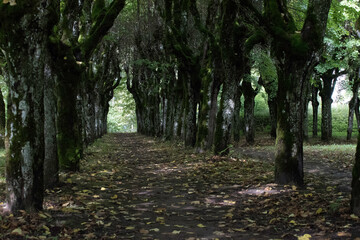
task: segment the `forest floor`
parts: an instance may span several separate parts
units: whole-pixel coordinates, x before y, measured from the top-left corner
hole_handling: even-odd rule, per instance
[[[16,216],[7,214],[0,209],[0,239],[194,239],[360,239],[360,219],[351,214],[349,208],[351,169],[355,148],[352,144],[350,151],[333,145],[322,147],[305,146],[305,185],[302,189],[294,186],[280,186],[273,183],[274,163],[273,165],[274,141],[268,138],[262,138],[251,147],[241,142],[239,147],[232,149],[229,157],[212,156],[208,153],[197,154],[191,149],[186,149],[180,144],[164,142],[135,134],[108,134],[87,149],[79,173],[61,173],[61,186],[47,191],[43,212],[31,214],[22,211]],[[4,191],[0,191],[0,203],[5,201]],[[0,187],[5,190],[4,183]]]

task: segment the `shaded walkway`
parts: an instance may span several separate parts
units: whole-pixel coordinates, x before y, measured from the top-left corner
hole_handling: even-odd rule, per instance
[[[88,148],[79,173],[61,174],[62,186],[47,192],[44,212],[36,215],[29,215],[25,213],[20,217],[8,216],[0,220],[0,232],[4,239],[21,239],[14,230],[22,229],[22,236],[47,239],[54,237],[61,239],[237,239],[295,239],[310,234],[314,240],[327,238],[344,239],[359,237],[360,221],[350,216],[348,194],[340,193],[334,187],[324,185],[323,181],[314,175],[312,179],[313,183],[303,190],[292,186],[278,186],[273,183],[273,164],[269,161],[260,161],[247,158],[223,158],[202,154],[194,154],[192,149],[186,149],[175,143],[163,143],[157,140],[135,134],[108,134]]]

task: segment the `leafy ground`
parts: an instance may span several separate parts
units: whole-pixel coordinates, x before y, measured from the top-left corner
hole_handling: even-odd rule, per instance
[[[231,157],[225,158],[195,153],[190,149],[185,149],[180,145],[163,142],[135,134],[109,134],[87,149],[81,172],[61,174],[62,185],[47,192],[43,212],[34,214],[22,212],[15,216],[4,213],[0,214],[0,239],[7,239],[245,239],[360,239],[360,220],[349,212],[349,178],[354,145],[331,151],[336,146],[305,147],[306,157],[305,162],[306,186],[300,189],[293,186],[279,186],[273,183],[273,140],[264,138],[254,146],[242,146],[233,150]],[[4,201],[4,194],[0,194],[0,201]]]

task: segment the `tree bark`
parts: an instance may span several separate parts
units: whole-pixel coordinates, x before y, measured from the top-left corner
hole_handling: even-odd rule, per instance
[[[44,92],[44,112],[45,116],[44,125],[45,150],[44,169],[44,184],[45,188],[51,188],[55,186],[59,183],[59,161],[57,153],[57,143],[56,112],[57,112],[56,108],[57,102],[55,92],[55,88],[57,80],[57,76],[55,74],[52,70],[54,68],[50,65],[51,63],[51,57],[47,56],[45,65],[44,74],[45,85]]]
[[[359,100],[358,93],[360,82],[358,77],[353,77],[352,94],[353,94],[351,99],[349,103],[349,110],[348,121],[347,136],[347,140],[350,140],[352,135],[353,127],[354,113],[357,111],[355,110],[359,111]],[[359,124],[358,127],[359,129]]]
[[[351,209],[354,214],[358,216],[360,216],[360,131],[358,131],[358,140],[356,149],[355,162],[352,172],[352,182],[351,187],[352,185],[351,198]]]
[[[265,13],[266,21],[270,22],[271,33],[274,37],[273,48],[277,61],[276,65],[278,73],[278,96],[277,94],[278,108],[277,131],[275,165],[275,182],[282,184],[292,184],[303,185],[303,127],[304,113],[308,83],[322,46],[331,0],[310,0],[308,6],[306,17],[301,33],[297,33],[295,24],[288,10],[286,1],[271,0],[265,2]]]
[[[312,86],[312,103],[313,117],[312,132],[313,136],[318,136],[318,109],[319,103],[317,99],[318,95],[318,91],[319,91],[318,87],[314,86]]]
[[[250,81],[244,80],[242,84],[243,91],[244,95],[244,129],[245,133],[246,141],[249,144],[253,144],[255,140],[255,133],[254,118],[255,98],[255,97],[257,93],[252,87],[252,85]]]
[[[334,69],[330,69],[325,73],[321,76],[323,84],[322,88],[320,90],[320,94],[322,101],[322,111],[321,132],[321,139],[324,141],[329,141],[332,137],[332,115],[331,106],[333,101],[331,97],[335,87],[337,77]]]
[[[23,209],[29,211],[34,211],[42,209],[44,184],[43,180],[44,148],[44,60],[49,53],[47,47],[48,38],[47,33],[52,27],[51,22],[53,15],[50,6],[48,9],[49,2],[32,1],[31,2],[23,1],[14,6],[4,5],[0,6],[0,43],[1,47],[5,52],[8,69],[9,85],[7,120],[7,137],[9,144],[9,149],[7,150],[6,167],[7,203],[11,211]]]
[[[238,143],[240,141],[241,125],[240,117],[241,103],[242,88],[241,87],[239,83],[236,90],[235,99],[235,103],[233,121],[233,139],[235,143]]]
[[[1,89],[0,90],[0,148],[5,148],[5,137],[6,121],[6,117],[5,104],[3,95]]]

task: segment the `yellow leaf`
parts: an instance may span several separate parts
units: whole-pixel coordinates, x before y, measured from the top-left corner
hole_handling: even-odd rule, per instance
[[[125,230],[132,230],[136,228],[133,226],[129,226],[125,228],[127,229]]]
[[[277,220],[277,218],[274,218],[270,220],[269,223],[270,224],[272,224],[276,222]]]
[[[153,228],[155,229],[150,229],[150,231],[158,232],[161,231],[157,228]]]
[[[295,191],[297,190],[297,187],[294,185],[292,185],[292,190]]]
[[[304,194],[305,197],[312,197],[312,193],[308,193],[310,194]]]
[[[71,184],[72,183],[72,179],[70,178],[69,177],[66,181],[66,182]]]
[[[308,240],[312,237],[311,236],[310,234],[305,234],[302,236],[298,236],[298,240]]]
[[[323,209],[322,211],[322,208],[319,208],[316,212],[316,214],[318,214],[322,213]]]
[[[225,216],[225,218],[230,218],[230,220],[233,216],[233,214],[231,213],[227,213]]]
[[[11,234],[16,235],[24,236],[22,235],[24,235],[22,229],[21,228],[18,228],[14,229],[11,233]]]
[[[201,228],[207,227],[202,224],[198,224],[197,226]]]
[[[44,214],[42,213],[37,214],[40,216],[38,217],[44,218],[44,219],[48,217]]]
[[[353,219],[359,219],[359,217],[354,214],[352,214],[349,216]]]
[[[171,233],[174,234],[180,234],[181,231],[175,230]]]
[[[103,191],[105,191],[107,189],[103,187],[102,186],[100,190]]]
[[[116,193],[115,195],[110,198],[112,199],[117,199],[118,197]]]
[[[296,225],[296,222],[293,220],[292,220],[288,223]]]
[[[237,228],[235,229],[231,229],[238,232],[246,232],[246,230],[241,228]]]
[[[268,213],[270,215],[271,215],[276,211],[274,209],[270,209]]]
[[[82,229],[77,228],[75,229],[73,229],[73,233],[76,233],[80,231]]]
[[[156,222],[164,223],[165,219],[164,221],[164,217],[157,217],[156,220]]]

